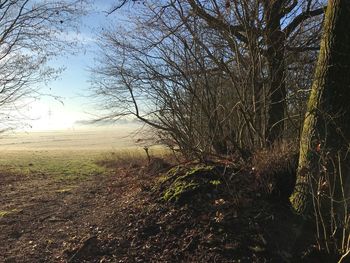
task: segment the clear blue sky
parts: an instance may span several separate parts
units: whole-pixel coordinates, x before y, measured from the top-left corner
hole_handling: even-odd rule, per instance
[[[26,113],[32,120],[28,121],[29,126],[25,127],[25,131],[38,130],[72,129],[76,128],[76,121],[91,119],[96,113],[92,99],[88,97],[89,82],[90,76],[89,67],[93,67],[97,49],[96,42],[98,35],[101,31],[101,28],[107,27],[118,20],[122,18],[122,11],[109,16],[105,13],[112,7],[116,0],[96,0],[94,3],[88,15],[83,17],[79,31],[79,35],[69,32],[72,36],[77,37],[81,40],[82,47],[77,54],[58,57],[49,64],[55,67],[64,67],[65,70],[58,79],[49,83],[45,86],[40,84],[42,93],[48,93],[62,98],[62,102],[49,96],[44,96],[32,103],[25,109]]]

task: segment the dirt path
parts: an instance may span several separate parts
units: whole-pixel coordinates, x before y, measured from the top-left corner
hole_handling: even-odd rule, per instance
[[[140,190],[140,179],[136,176],[130,176],[125,171],[121,170],[110,175],[101,175],[82,180],[70,181],[57,181],[44,174],[35,174],[29,177],[12,174],[1,174],[0,179],[0,210],[2,214],[0,218],[0,262],[56,262],[77,261],[81,253],[96,253],[91,245],[88,251],[83,251],[87,242],[96,242],[97,238],[106,240],[119,238],[114,234],[125,224],[118,219],[118,215],[130,210],[130,207],[135,206],[134,198]]]

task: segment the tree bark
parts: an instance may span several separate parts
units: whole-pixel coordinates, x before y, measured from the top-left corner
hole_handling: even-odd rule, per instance
[[[285,35],[282,31],[281,26],[281,21],[283,1],[279,0],[272,1],[266,1],[264,2],[266,29],[265,29],[267,49],[266,56],[268,62],[269,72],[269,96],[270,104],[268,109],[267,138],[267,143],[270,145],[281,139],[282,139],[284,128],[284,121],[286,109],[286,95],[285,72],[285,44],[286,42]]]
[[[344,183],[348,172],[347,165],[350,160],[348,155],[350,136],[350,24],[350,0],[329,0],[324,23],[324,29],[318,61],[316,67],[312,88],[300,142],[300,154],[296,185],[290,200],[296,212],[306,216],[313,212],[313,201],[321,199],[321,208],[329,208],[329,203],[342,198],[342,187],[340,183]],[[327,198],[322,198],[323,187],[333,189],[332,196]]]

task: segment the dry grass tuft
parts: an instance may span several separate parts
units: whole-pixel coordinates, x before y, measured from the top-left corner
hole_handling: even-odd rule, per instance
[[[171,166],[171,164],[166,160],[161,158],[155,157],[151,159],[151,160],[147,165],[146,171],[150,174],[156,174],[167,171]]]
[[[261,150],[255,153],[252,159],[252,165],[257,177],[257,180],[259,185],[265,193],[276,199],[286,201],[289,197],[295,185],[296,173],[298,163],[299,151],[297,143],[289,142],[281,142],[281,143],[270,148]]]
[[[121,151],[116,151],[103,154],[101,156],[96,162],[99,165],[109,168],[115,168],[128,166],[131,167],[136,167],[143,166],[146,162],[147,164],[147,156],[140,151],[134,150],[119,150]]]
[[[117,168],[122,167],[135,168],[147,166],[149,163],[148,157],[144,149],[140,148],[129,148],[131,149],[126,149],[105,153],[95,162],[99,165],[109,168]],[[154,163],[152,160],[163,159],[169,159],[171,155],[171,152],[165,148],[161,147],[153,147],[149,149],[149,153],[151,160],[150,164]]]

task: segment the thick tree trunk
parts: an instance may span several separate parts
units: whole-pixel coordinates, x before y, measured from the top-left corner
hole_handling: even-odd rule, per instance
[[[303,215],[309,215],[314,209],[313,201],[318,201],[321,209],[328,209],[331,202],[336,206],[343,197],[341,182],[345,184],[348,171],[346,166],[350,159],[348,155],[350,136],[350,0],[329,0],[324,25],[324,31],[313,84],[300,142],[300,154],[296,185],[290,200],[296,212]],[[331,193],[325,193],[324,189],[333,189]]]
[[[281,16],[283,1],[277,0],[272,1],[265,1],[265,5],[266,37],[267,51],[266,55],[269,66],[269,79],[270,84],[269,91],[269,97],[270,103],[268,111],[267,136],[267,143],[271,145],[276,141],[282,138],[284,127],[284,122],[286,107],[286,96],[285,73],[285,36],[281,29]]]
[[[267,141],[270,145],[277,141],[282,139],[284,128],[284,123],[286,108],[286,94],[285,75],[284,46],[284,42],[278,41],[274,43],[272,49],[274,50],[271,55],[269,55],[270,86],[270,103],[268,113],[267,136]]]

